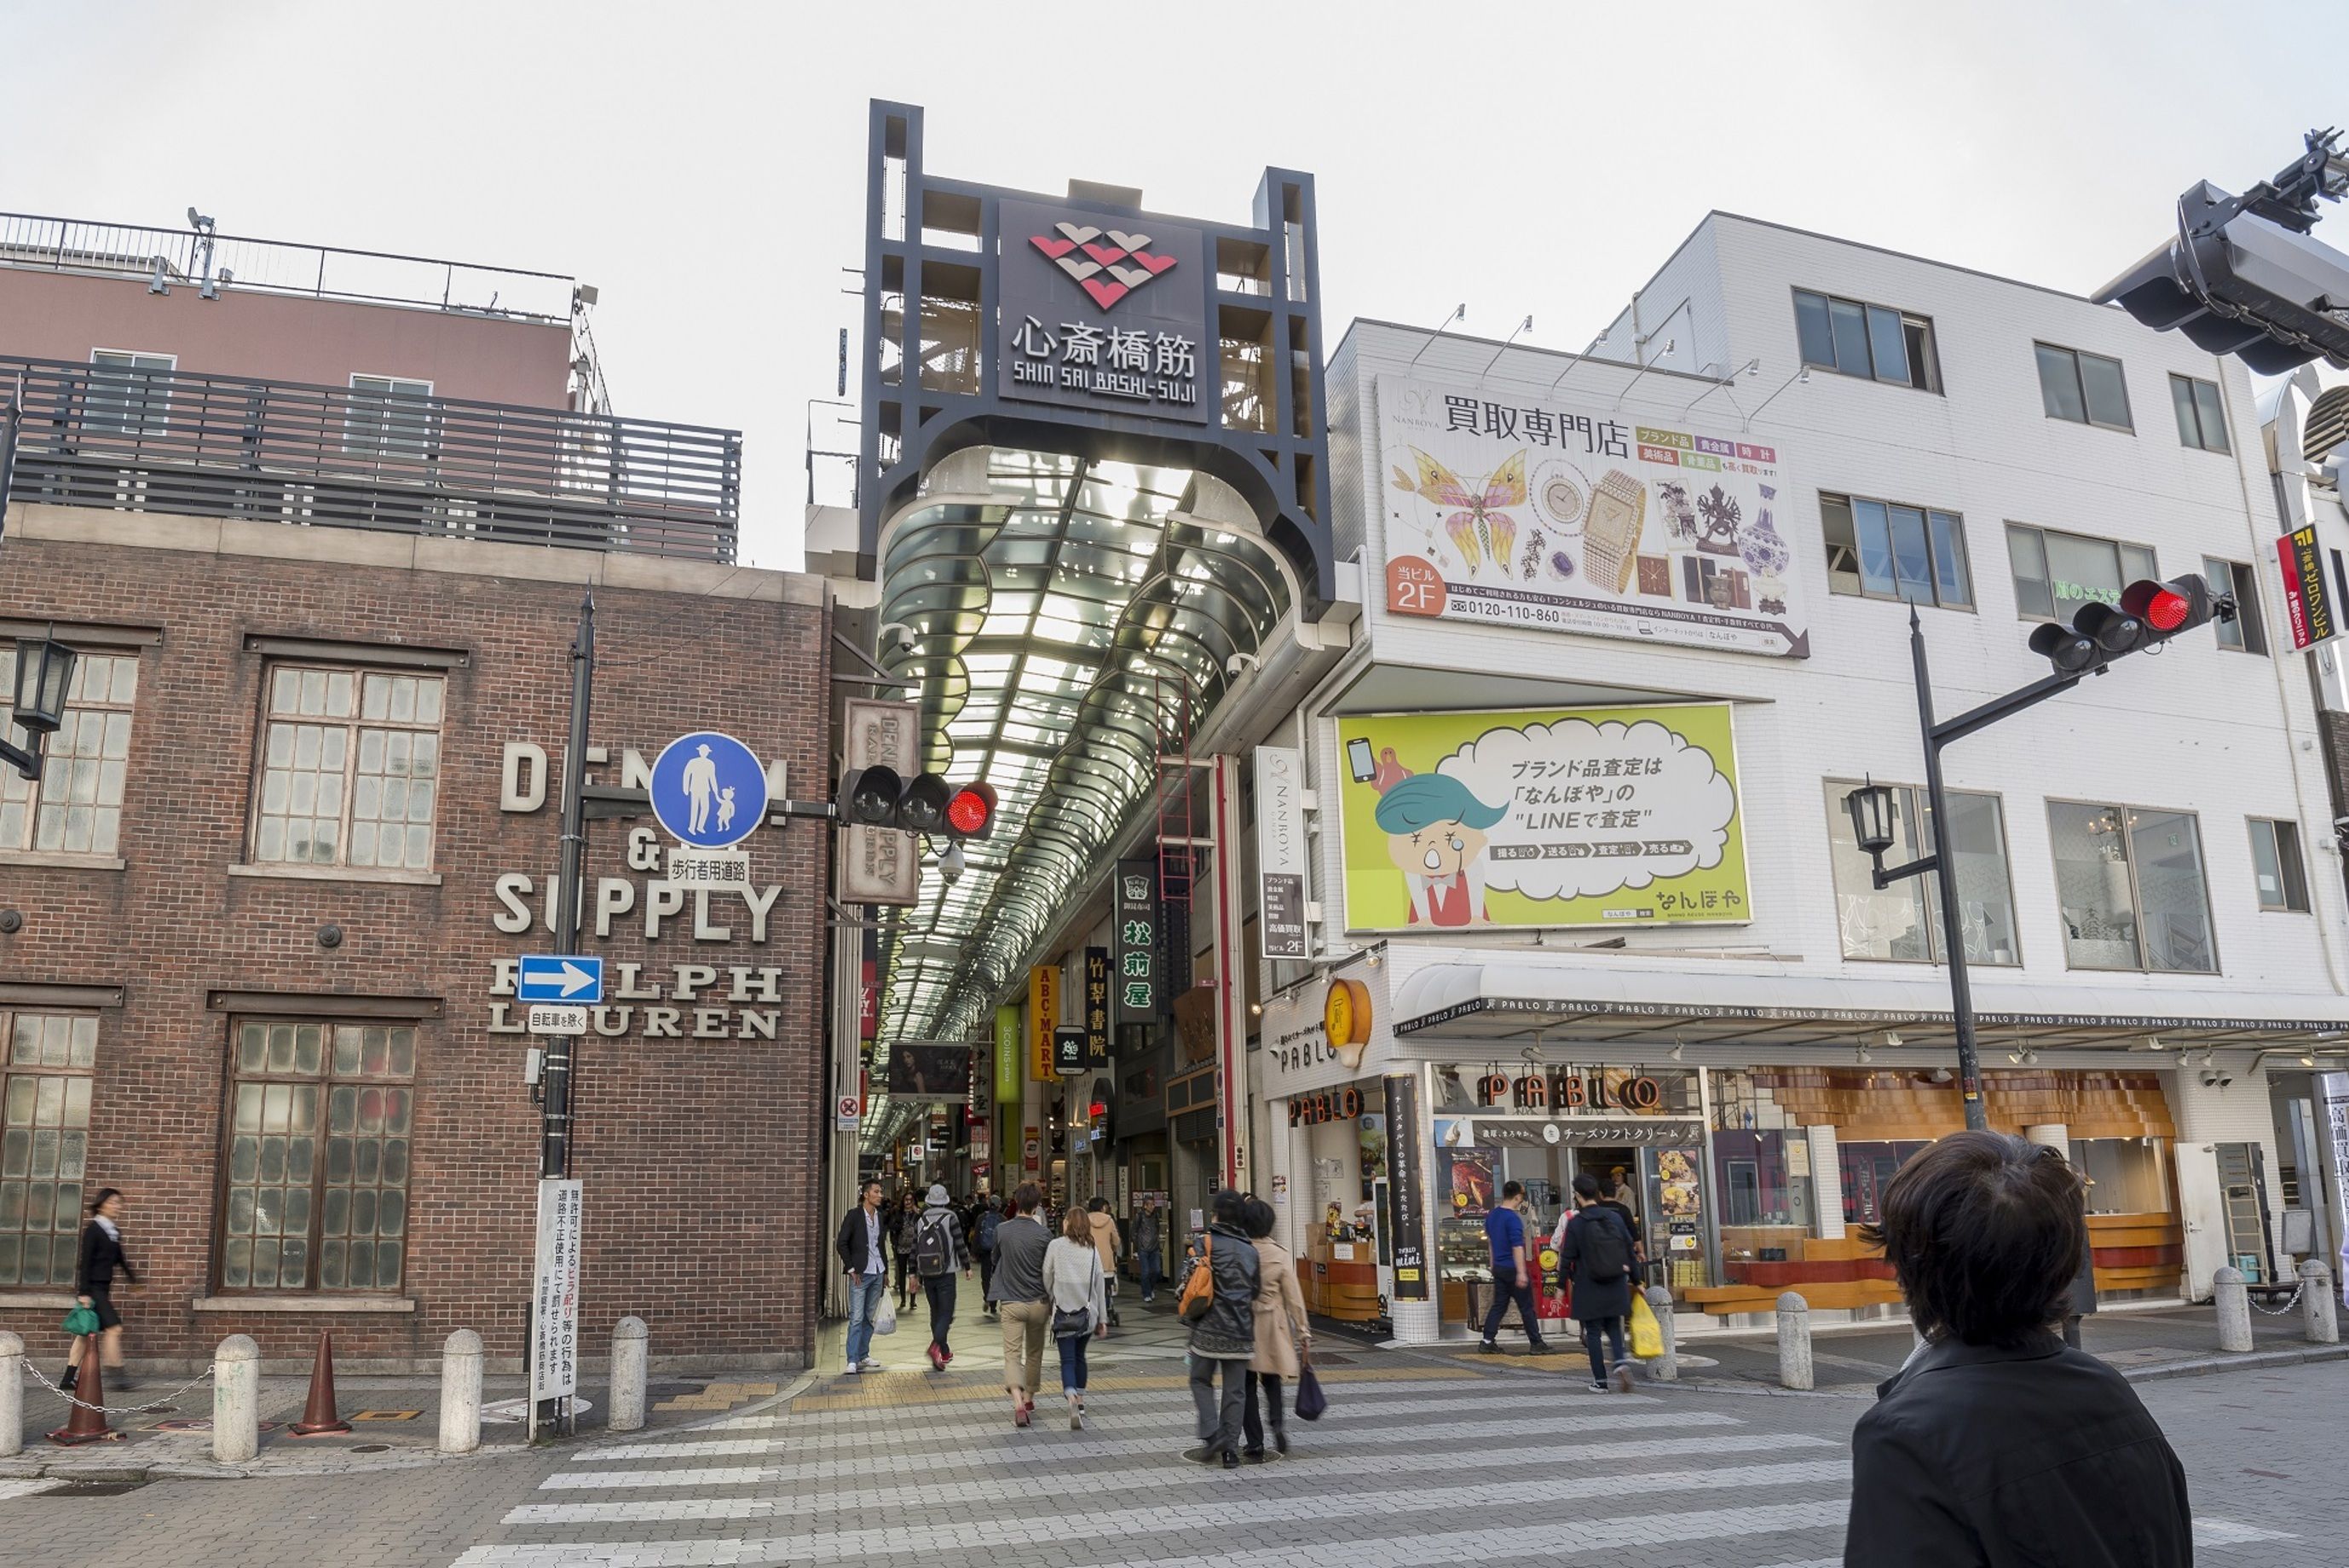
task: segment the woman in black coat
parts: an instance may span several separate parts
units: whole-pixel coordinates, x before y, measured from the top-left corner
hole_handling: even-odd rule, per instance
[[[1883,1191],[1881,1223],[1861,1229],[1862,1240],[1884,1246],[1925,1343],[1879,1390],[1879,1402],[1860,1419],[1852,1437],[1854,1480],[1844,1561],[1847,1568],[1978,1568],[2013,1563],[2062,1563],[2066,1568],[2189,1568],[2193,1560],[2191,1518],[2184,1471],[2158,1426],[2119,1372],[2058,1337],[2086,1240],[2078,1179],[2057,1152],[1999,1132],[1970,1131],[1949,1135],[1907,1163]]]
[[[119,1223],[126,1204],[118,1189],[101,1189],[90,1204],[90,1216],[81,1234],[74,1285],[79,1305],[96,1311],[99,1326],[98,1351],[106,1369],[117,1372],[122,1366],[122,1322],[109,1296],[117,1271],[135,1284],[138,1277],[122,1246]],[[77,1386],[79,1369],[89,1336],[76,1336],[70,1348],[61,1387],[69,1390]],[[117,1381],[117,1389],[129,1387],[128,1381]]]

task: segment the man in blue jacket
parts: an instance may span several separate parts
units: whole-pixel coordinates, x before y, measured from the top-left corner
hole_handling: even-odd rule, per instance
[[[1503,1186],[1501,1202],[1487,1213],[1485,1226],[1490,1248],[1494,1294],[1481,1336],[1480,1350],[1497,1354],[1496,1336],[1511,1301],[1516,1304],[1533,1354],[1542,1354],[1548,1349],[1541,1336],[1533,1295],[1524,1213],[1524,1190],[1521,1183],[1512,1180]]]

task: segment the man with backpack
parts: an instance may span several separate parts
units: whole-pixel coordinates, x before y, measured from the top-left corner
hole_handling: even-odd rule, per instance
[[[978,1256],[983,1292],[983,1315],[995,1316],[997,1310],[992,1286],[996,1265],[998,1230],[1003,1220],[1002,1201],[999,1195],[989,1194],[986,1198],[972,1232],[973,1247]]]
[[[947,1191],[942,1184],[933,1184],[927,1191],[926,1204],[916,1228],[913,1251],[914,1267],[926,1296],[930,1310],[931,1341],[927,1354],[935,1370],[943,1371],[954,1357],[947,1340],[957,1304],[957,1265],[968,1278],[974,1264],[960,1223],[951,1207]]]
[[[1592,1373],[1591,1392],[1609,1392],[1610,1374],[1600,1349],[1600,1334],[1606,1335],[1612,1357],[1612,1386],[1616,1392],[1631,1392],[1631,1377],[1625,1346],[1625,1323],[1630,1314],[1634,1275],[1635,1238],[1616,1208],[1600,1203],[1599,1181],[1586,1173],[1573,1178],[1574,1211],[1562,1222],[1554,1239],[1561,1271],[1571,1284],[1570,1317],[1580,1324]]]

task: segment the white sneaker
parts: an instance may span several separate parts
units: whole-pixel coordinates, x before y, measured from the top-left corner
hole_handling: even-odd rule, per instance
[[[1611,1376],[1614,1391],[1626,1394],[1633,1392],[1633,1377],[1630,1367],[1628,1362],[1619,1362],[1614,1367]]]
[[[858,1375],[862,1369],[856,1363],[850,1363],[845,1369],[845,1375]]]
[[[885,1369],[878,1361],[868,1357],[859,1364],[858,1371],[866,1373],[880,1372]]]

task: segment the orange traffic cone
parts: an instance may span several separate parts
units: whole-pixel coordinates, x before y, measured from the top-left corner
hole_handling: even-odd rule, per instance
[[[102,1409],[84,1407],[104,1407],[105,1399],[98,1339],[94,1336],[87,1341],[78,1385],[68,1397],[81,1402],[72,1403],[67,1426],[46,1434],[48,1440],[61,1446],[74,1446],[99,1440],[120,1440],[125,1435],[109,1428]]]
[[[330,1335],[322,1334],[316,1357],[303,1419],[286,1429],[295,1437],[347,1434],[353,1429],[338,1417],[333,1369]]]

